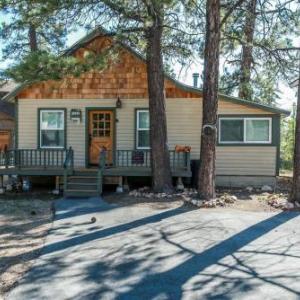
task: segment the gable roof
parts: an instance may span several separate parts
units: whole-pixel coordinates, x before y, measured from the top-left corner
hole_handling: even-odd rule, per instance
[[[219,93],[220,99],[237,104],[244,105],[264,110],[268,112],[279,114],[289,115],[290,111],[278,108],[272,105],[268,105],[239,98]],[[75,43],[69,48],[62,53],[62,56],[68,56],[73,54],[79,49],[83,47],[89,43],[93,40],[98,37],[105,36],[113,36],[113,33],[108,32],[104,28],[99,26],[82,38]],[[185,91],[194,93],[200,95],[198,96],[203,96],[203,90],[183,83],[177,80],[168,74],[165,73],[165,78],[174,83],[175,86]],[[17,85],[14,89],[4,96],[2,100],[11,101],[21,91],[31,83],[25,81],[24,83]],[[122,42],[118,41],[119,44],[130,52],[135,56],[144,62],[145,62],[145,57],[134,49],[126,44]]]

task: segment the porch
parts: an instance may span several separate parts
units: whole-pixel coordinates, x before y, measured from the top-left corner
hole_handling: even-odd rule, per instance
[[[82,171],[95,172],[95,175],[101,168],[103,176],[151,176],[151,156],[149,150],[120,150],[104,152],[101,163],[101,157],[99,157],[99,163],[95,165],[83,167],[74,165],[74,152],[71,147],[68,149],[17,149],[0,152],[0,175],[40,176],[56,176],[71,175],[76,171]],[[172,175],[174,177],[191,177],[190,162],[190,153],[186,153],[170,151],[170,160]]]

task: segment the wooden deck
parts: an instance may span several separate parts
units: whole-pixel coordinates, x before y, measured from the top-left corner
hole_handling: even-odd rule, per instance
[[[4,168],[6,167],[0,167],[0,175],[9,175],[32,176],[64,176],[64,168],[21,168],[21,169],[14,167]],[[105,176],[118,176],[139,177],[144,177],[151,176],[151,169],[146,167],[108,167],[104,169],[103,174]],[[190,177],[192,176],[191,172],[184,169],[179,169],[172,170],[172,177]],[[98,169],[91,167],[93,168],[74,168],[74,172],[82,171],[85,172],[92,172],[96,173]]]
[[[12,150],[0,153],[0,175],[40,176],[58,176],[71,175],[77,172],[93,172],[97,173],[99,169],[97,166],[88,168],[78,167],[74,166],[74,151],[70,148],[67,150],[53,150],[49,149],[45,150],[37,149],[24,149]],[[150,152],[146,150],[139,151],[135,150],[117,150],[114,155],[115,159],[113,165],[106,165],[103,169],[102,176],[127,176],[132,177],[151,176],[151,167]],[[174,177],[191,177],[190,162],[189,153],[177,153],[170,150],[170,160],[172,175]],[[103,163],[105,165],[105,157]]]

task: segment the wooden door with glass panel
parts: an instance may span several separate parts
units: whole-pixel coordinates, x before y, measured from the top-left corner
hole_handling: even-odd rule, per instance
[[[99,161],[99,154],[102,148],[107,151],[107,163],[112,165],[113,159],[113,155],[112,150],[113,152],[114,120],[114,115],[113,111],[105,110],[98,110],[96,111],[90,111],[89,114],[89,163],[92,165],[97,165]]]

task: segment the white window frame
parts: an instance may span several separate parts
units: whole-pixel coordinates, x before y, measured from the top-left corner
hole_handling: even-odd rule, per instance
[[[219,136],[218,138],[219,144],[271,144],[272,142],[272,118],[268,117],[220,117],[219,120]],[[246,126],[247,120],[265,120],[269,121],[269,137],[268,141],[247,141],[246,138]],[[244,132],[243,133],[243,141],[222,141],[221,138],[221,121],[224,120],[243,120],[243,128]]]
[[[136,143],[136,149],[141,150],[147,150],[151,148],[149,147],[140,147],[139,144],[139,139],[138,135],[139,131],[149,131],[150,133],[150,127],[148,128],[139,128],[139,114],[141,113],[145,113],[145,112],[149,114],[149,110],[147,109],[137,109],[136,112]]]
[[[64,149],[65,147],[65,143],[66,141],[64,140],[64,145],[62,146],[43,146],[42,143],[42,131],[45,130],[49,131],[54,130],[56,131],[59,130],[64,132],[64,137],[65,139],[65,110],[63,109],[52,109],[54,110],[46,109],[42,109],[41,107],[40,112],[40,118],[39,123],[40,121],[39,128],[40,132],[39,133],[40,140],[39,141],[39,145],[41,149]],[[46,129],[42,128],[42,115],[45,111],[45,113],[54,112],[54,113],[56,112],[63,113],[63,128],[61,129]]]

